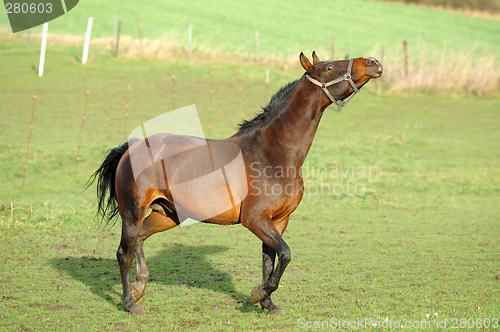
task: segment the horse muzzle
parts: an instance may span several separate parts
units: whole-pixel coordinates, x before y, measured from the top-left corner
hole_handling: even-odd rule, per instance
[[[366,71],[366,75],[370,76],[372,78],[378,78],[382,76],[383,72],[383,67],[381,63],[377,60],[373,58],[367,58],[366,61],[366,66],[368,67]]]

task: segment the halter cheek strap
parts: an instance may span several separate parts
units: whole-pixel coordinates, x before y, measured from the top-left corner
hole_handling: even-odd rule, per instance
[[[325,93],[328,97],[331,102],[340,107],[345,106],[359,90],[356,86],[352,80],[351,73],[353,59],[349,60],[348,68],[346,74],[342,77],[336,79],[327,83],[322,83],[306,74],[306,78],[314,84],[320,87]],[[334,84],[342,82],[343,81],[348,81],[352,88],[353,88],[354,92],[349,99],[345,101],[346,100],[340,101],[335,99],[330,93],[327,88],[328,87]]]

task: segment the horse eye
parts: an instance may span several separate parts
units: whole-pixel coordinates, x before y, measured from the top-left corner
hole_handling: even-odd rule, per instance
[[[333,66],[330,66],[326,69],[329,71],[333,70]]]

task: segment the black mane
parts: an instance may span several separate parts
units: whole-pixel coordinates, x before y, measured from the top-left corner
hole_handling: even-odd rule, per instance
[[[239,131],[244,130],[255,126],[261,123],[269,116],[276,112],[275,110],[279,109],[283,104],[289,98],[291,94],[295,89],[300,79],[290,82],[279,90],[275,95],[273,95],[270,101],[266,107],[262,108],[262,111],[256,115],[253,119],[249,120],[243,120],[239,125]]]

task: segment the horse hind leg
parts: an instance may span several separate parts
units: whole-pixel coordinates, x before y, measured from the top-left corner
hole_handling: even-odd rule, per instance
[[[146,285],[149,279],[149,272],[147,267],[144,253],[143,249],[143,245],[144,241],[138,240],[137,247],[136,251],[134,256],[136,264],[136,280],[137,282],[131,285],[131,289],[133,301],[136,303],[139,301],[144,294]]]
[[[166,208],[167,212],[158,204],[151,205],[152,211],[149,216],[145,218],[137,240],[137,245],[135,253],[136,269],[136,281],[138,281],[131,286],[132,297],[134,302],[137,303],[144,294],[145,292],[146,285],[149,279],[149,272],[147,266],[143,249],[144,241],[150,236],[156,233],[170,229],[178,225],[179,223],[174,213],[173,213]]]
[[[121,213],[122,217],[122,232],[121,241],[116,255],[120,270],[123,292],[123,304],[124,310],[137,315],[144,315],[145,313],[144,309],[136,305],[133,299],[130,278],[130,273],[134,255],[137,249],[137,240],[142,223],[141,221],[133,222],[136,220],[140,220],[143,218],[135,218],[124,215],[129,213]]]

